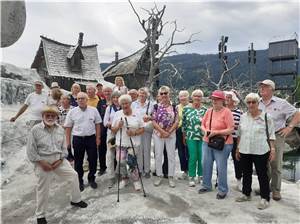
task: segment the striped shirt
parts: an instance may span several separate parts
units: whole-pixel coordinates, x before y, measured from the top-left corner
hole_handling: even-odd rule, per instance
[[[233,138],[237,138],[238,137],[237,135],[238,127],[240,122],[240,118],[243,113],[239,108],[235,108],[234,110],[231,110],[234,120],[234,130],[232,134]]]
[[[41,122],[33,127],[30,132],[28,138],[27,144],[27,148],[26,152],[29,160],[32,162],[36,162],[42,160],[44,156],[49,156],[51,155],[60,154],[62,158],[67,156],[68,152],[67,152],[65,139],[64,130],[61,126],[55,124],[53,129],[50,129],[45,126],[43,122]]]

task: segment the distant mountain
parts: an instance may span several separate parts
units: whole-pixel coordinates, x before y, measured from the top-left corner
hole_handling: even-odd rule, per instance
[[[210,69],[213,80],[218,80],[221,73],[221,63],[218,57],[218,54],[208,54],[204,55],[196,54],[181,54],[177,55],[166,57],[164,61],[161,66],[160,70],[162,71],[166,68],[171,68],[165,64],[168,63],[173,63],[182,75],[183,80],[179,80],[173,83],[174,87],[180,89],[186,89],[192,86],[201,85],[201,82],[203,73],[206,68],[206,62]],[[240,65],[230,72],[231,79],[243,81],[249,81],[250,79],[249,73],[250,67],[248,63],[248,51],[241,51],[239,52],[235,52],[227,53],[228,57],[229,68],[235,61],[235,59],[239,59]],[[268,50],[256,50],[256,63],[254,69],[254,84],[258,81],[268,78],[272,78],[268,75],[269,65],[268,54]],[[289,85],[293,82],[292,78],[287,76],[287,77],[274,78],[276,83],[284,84]],[[169,84],[168,78],[171,72],[164,72],[160,78],[160,84]],[[102,71],[111,64],[109,62],[100,64]]]

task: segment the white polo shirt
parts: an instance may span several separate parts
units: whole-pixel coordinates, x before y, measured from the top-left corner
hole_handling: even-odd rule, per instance
[[[31,120],[42,120],[42,115],[41,113],[43,109],[47,104],[47,99],[48,97],[46,93],[42,91],[42,93],[40,94],[35,93],[37,92],[30,93],[27,97],[24,103],[26,105],[27,105],[30,112],[29,115]]]
[[[69,111],[66,118],[65,122],[64,127],[72,127],[72,135],[77,136],[90,136],[96,133],[96,129],[94,125],[99,124],[103,121],[102,120],[98,111],[96,108],[89,106],[84,110],[83,110],[78,106]]]

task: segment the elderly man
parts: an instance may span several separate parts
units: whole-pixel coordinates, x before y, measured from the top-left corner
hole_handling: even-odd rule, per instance
[[[128,95],[130,95],[132,99],[132,102],[136,102],[138,98],[138,94],[139,94],[137,90],[135,89],[130,89],[128,93]]]
[[[93,107],[95,107],[96,108],[99,101],[99,99],[97,95],[96,94],[96,87],[95,89],[94,85],[90,84],[92,85],[87,85],[86,90],[88,97],[87,105]]]
[[[300,112],[297,112],[296,108],[290,104],[285,100],[277,97],[273,95],[275,88],[275,83],[271,80],[265,80],[259,83],[259,91],[262,98],[261,99],[259,104],[259,108],[263,111],[267,112],[273,119],[275,127],[275,132],[276,136],[275,147],[276,151],[275,160],[270,163],[271,166],[270,171],[272,198],[277,201],[281,199],[281,193],[280,195],[281,187],[281,179],[282,161],[285,144],[284,138],[288,135],[297,124],[299,122]],[[292,117],[293,117],[286,128],[286,122],[288,118]]]
[[[32,127],[36,124],[41,122],[42,118],[41,113],[42,109],[47,105],[47,94],[42,91],[43,87],[43,83],[40,81],[35,81],[34,84],[35,88],[35,92],[32,93],[28,95],[23,105],[15,116],[10,119],[11,122],[15,122],[17,118],[21,115],[29,108],[30,114],[29,112],[30,118],[29,126]]]
[[[69,183],[69,188],[71,191],[71,205],[83,208],[87,207],[87,204],[81,200],[80,191],[78,185],[78,181],[77,174],[65,158],[68,154],[66,148],[64,130],[61,126],[57,125],[56,122],[59,113],[57,109],[58,108],[46,106],[42,111],[42,117],[43,121],[32,128],[29,134],[27,145],[27,155],[29,159],[34,165],[34,170],[38,179],[36,191],[37,209],[36,207],[37,224],[43,224],[47,223],[45,216],[46,208],[47,208],[50,184],[52,180],[52,175],[55,174]]]
[[[107,129],[102,123],[101,126],[101,141],[100,145],[98,149],[98,153],[100,169],[98,173],[99,176],[103,175],[106,171],[107,168],[106,163],[107,143],[106,145],[107,135]],[[110,87],[106,86],[103,87],[103,91],[102,93],[103,97],[100,97],[97,105],[97,109],[102,119],[103,121],[104,119],[105,112],[107,107],[110,103],[112,93],[112,89]]]
[[[83,174],[84,174],[83,167],[83,163],[85,152],[87,152],[89,167],[88,181],[91,187],[95,189],[97,188],[97,184],[95,181],[95,175],[97,167],[97,149],[100,144],[100,124],[102,120],[96,108],[87,105],[88,97],[86,93],[81,92],[77,94],[78,107],[73,108],[67,115],[66,120],[64,126],[66,129],[66,141],[69,149],[71,149],[71,134],[73,135],[73,139],[72,143],[74,151],[75,165],[75,169],[78,174],[80,190],[83,191],[84,189]]]

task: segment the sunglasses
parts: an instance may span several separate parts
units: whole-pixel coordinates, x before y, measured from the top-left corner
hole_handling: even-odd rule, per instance
[[[256,104],[258,102],[254,101],[247,101],[247,104]]]
[[[160,95],[168,95],[168,92],[161,92]]]

